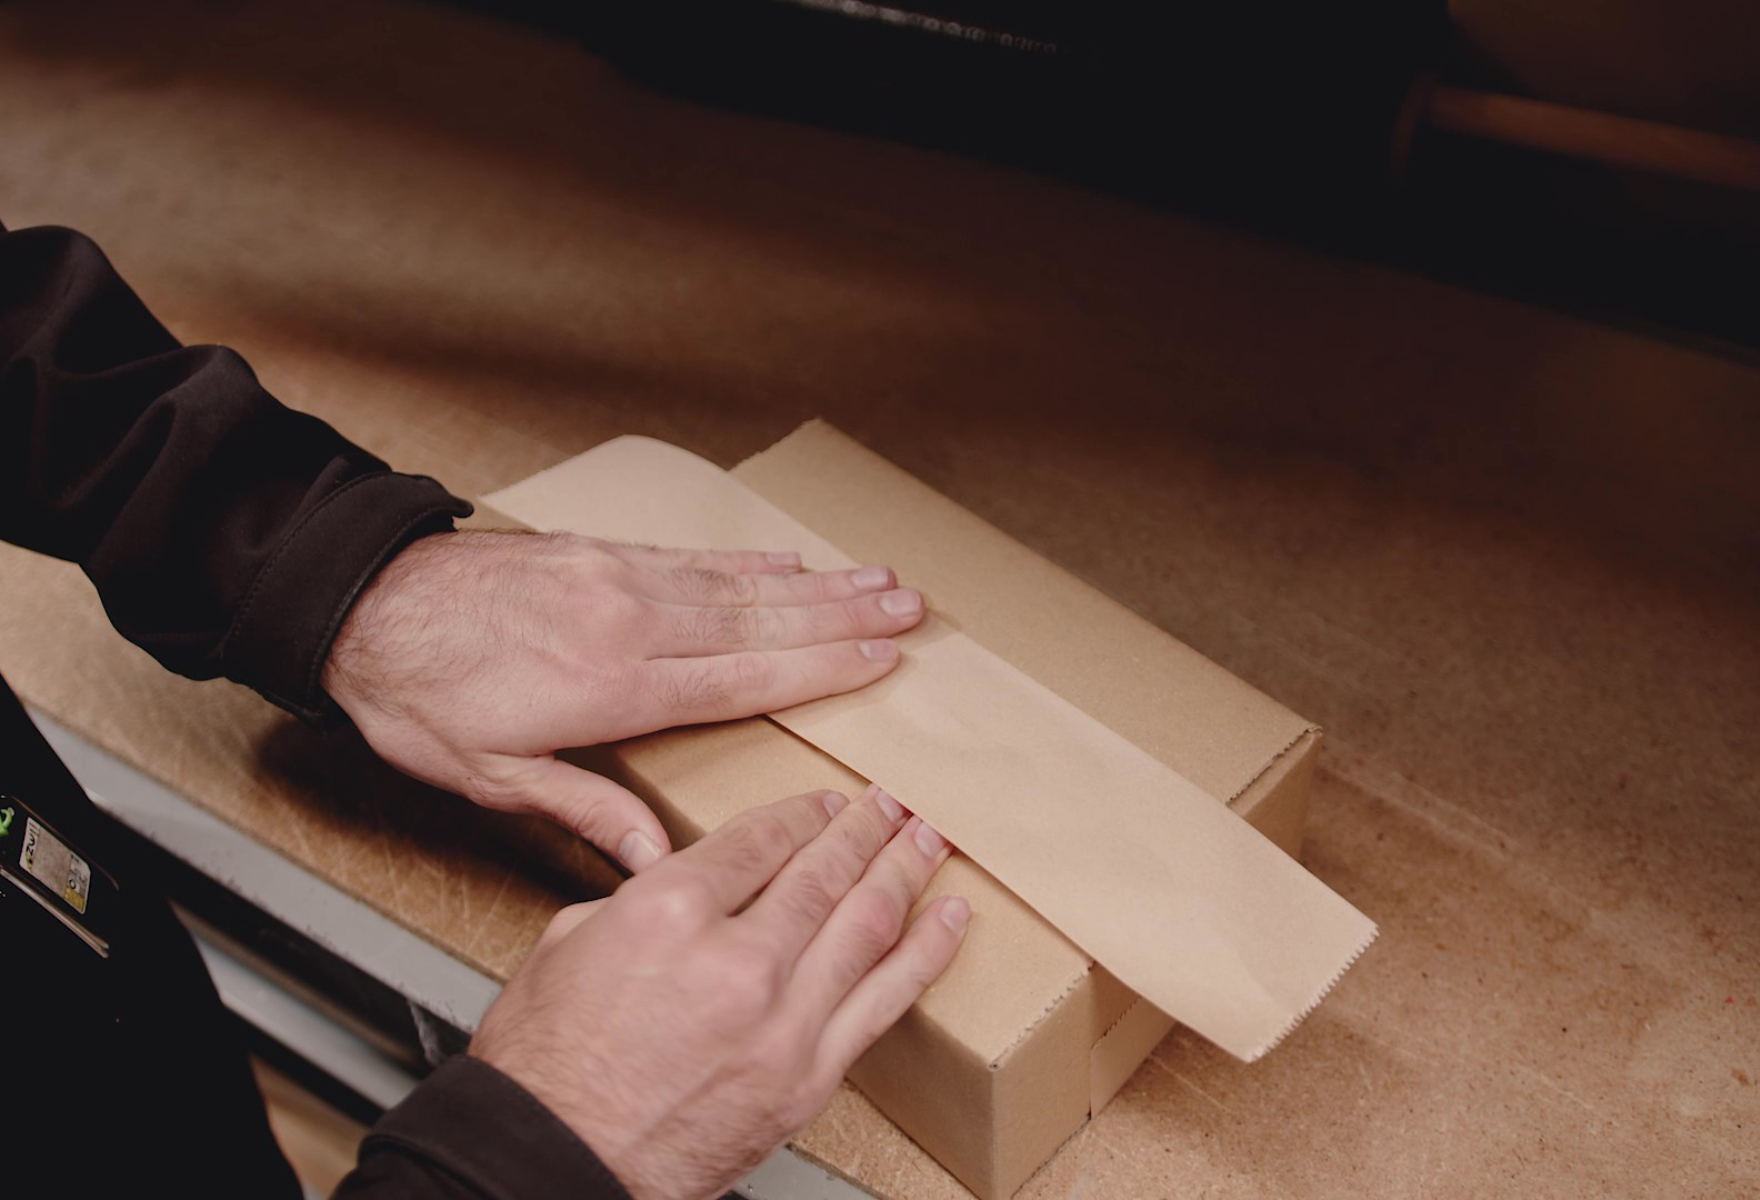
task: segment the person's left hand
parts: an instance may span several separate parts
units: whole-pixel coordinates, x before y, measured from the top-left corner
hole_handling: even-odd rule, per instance
[[[656,817],[626,788],[556,758],[557,750],[618,740],[678,725],[726,720],[773,711],[871,684],[898,665],[898,647],[888,638],[919,623],[925,609],[920,593],[898,587],[890,567],[810,574],[788,553],[678,551],[636,547],[567,534],[465,531],[427,536],[404,549],[373,579],[346,617],[325,664],[322,684],[381,757],[400,770],[494,809],[542,814],[578,833],[639,871],[666,853],[668,840]]]
[[[702,1200],[720,1195],[823,1107],[857,1058],[905,1013],[950,962],[964,937],[971,906],[962,896],[944,896],[909,914],[951,849],[937,832],[872,785],[852,803],[836,792],[809,793],[745,812],[622,887],[608,899],[562,909],[482,1021],[468,1049],[529,1091],[577,1134],[637,1200]]]

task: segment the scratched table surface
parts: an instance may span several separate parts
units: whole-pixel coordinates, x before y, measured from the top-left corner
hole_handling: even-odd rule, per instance
[[[88,231],[180,337],[239,348],[274,391],[393,461],[479,496],[619,433],[657,435],[730,465],[820,415],[1327,728],[1305,862],[1383,926],[1380,941],[1296,1036],[1250,1068],[1179,1031],[1025,1189],[1026,1197],[1739,1195],[1760,1191],[1760,368],[1730,353],[1574,319],[972,161],[693,105],[641,89],[568,43],[442,8],[392,2],[58,3],[0,5],[0,219]],[[169,679],[108,631],[78,572],[8,547],[0,559],[0,667],[30,700],[158,776],[209,794],[224,816],[486,970],[505,976],[585,869],[572,848],[536,829],[511,832],[530,854],[483,856],[476,817],[294,727],[239,688]],[[848,1087],[796,1144],[882,1197],[957,1198],[960,1186]],[[380,807],[329,790],[366,776]]]

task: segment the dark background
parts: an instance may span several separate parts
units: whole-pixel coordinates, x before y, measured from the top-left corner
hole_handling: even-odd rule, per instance
[[[653,86],[711,103],[990,159],[1588,316],[1747,353],[1760,349],[1760,195],[1634,172],[1426,128],[1412,96],[1415,85],[1435,81],[1580,102],[1593,109],[1750,136],[1760,133],[1760,68],[1751,87],[1731,86],[1720,48],[1755,31],[1755,18],[1717,0],[1677,6],[1680,39],[1650,43],[1658,67],[1644,74],[1646,4],[1634,1],[1513,17],[1494,4],[1432,0],[1354,0],[1341,4],[1180,5],[935,0],[855,8],[793,0],[682,0],[586,5],[452,0],[448,2],[569,37]],[[1392,154],[1400,120],[1418,121],[1406,156]]]

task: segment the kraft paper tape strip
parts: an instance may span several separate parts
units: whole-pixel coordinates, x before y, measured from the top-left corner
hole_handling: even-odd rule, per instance
[[[772,719],[897,796],[1138,994],[1221,1047],[1250,1062],[1270,1049],[1310,1011],[1376,936],[1374,924],[1228,809],[1223,803],[934,615],[901,640],[907,659],[890,677],[871,688],[771,714]],[[813,570],[856,566],[851,558],[720,469],[674,445],[625,436],[486,498],[499,511],[533,526],[666,546],[720,549],[797,549]]]

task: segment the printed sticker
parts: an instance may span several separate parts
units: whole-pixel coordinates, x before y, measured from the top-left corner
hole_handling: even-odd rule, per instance
[[[86,911],[90,889],[91,871],[88,863],[33,818],[27,817],[25,833],[19,864],[24,870],[54,891],[73,909],[82,914]]]

